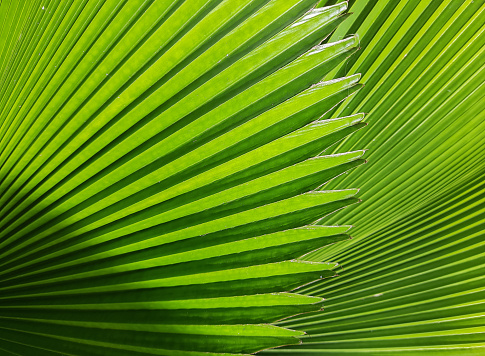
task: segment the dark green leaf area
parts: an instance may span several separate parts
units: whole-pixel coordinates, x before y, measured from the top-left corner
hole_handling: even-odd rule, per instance
[[[110,310],[89,309],[77,310],[68,310],[44,308],[40,309],[26,308],[12,308],[0,310],[0,317],[29,318],[43,320],[98,322],[109,321],[115,323],[134,324],[192,324],[196,325],[217,324],[232,324],[249,323],[253,324],[273,322],[293,315],[321,310],[323,304],[322,302],[312,304],[252,307],[181,309],[144,309]]]

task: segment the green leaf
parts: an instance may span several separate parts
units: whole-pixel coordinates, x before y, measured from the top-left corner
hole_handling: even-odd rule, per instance
[[[354,186],[322,191],[320,186],[364,163],[364,150],[355,149],[345,153],[319,154],[365,126],[363,113],[330,118],[331,110],[362,88],[359,75],[326,77],[360,47],[356,34],[329,42],[330,35],[348,16],[346,2],[326,7],[315,7],[316,0],[158,1],[34,1],[3,1],[0,5],[0,77],[0,351],[9,355],[155,355],[186,356],[241,355],[279,346],[299,344],[304,332],[269,324],[299,314],[322,310],[323,298],[297,294],[303,285],[335,276],[336,261],[310,262],[305,259],[308,254],[349,238],[349,226],[313,224],[325,216],[359,201]]]
[[[335,116],[362,110],[368,113],[369,128],[353,135],[332,149],[336,152],[366,147],[368,163],[356,175],[342,176],[322,187],[326,189],[347,185],[361,187],[362,203],[357,210],[350,207],[321,221],[326,224],[342,221],[356,225],[352,232],[353,238],[304,257],[317,261],[337,261],[342,267],[339,278],[318,282],[301,291],[325,297],[325,313],[297,317],[276,325],[308,331],[301,347],[270,351],[277,354],[356,355],[480,355],[484,353],[483,324],[484,301],[483,260],[484,192],[483,188],[484,96],[483,76],[484,4],[476,1],[376,2],[356,0],[349,9],[355,13],[334,34],[334,39],[356,32],[360,34],[362,49],[349,59],[348,63],[329,75],[359,72],[366,87],[333,112]]]

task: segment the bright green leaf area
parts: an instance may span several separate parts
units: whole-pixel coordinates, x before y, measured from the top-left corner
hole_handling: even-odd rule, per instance
[[[241,356],[267,349],[262,353],[318,355],[482,355],[485,351],[483,332],[485,305],[483,274],[485,91],[484,85],[485,5],[478,0],[350,0],[346,3],[333,0],[5,0],[0,3],[0,355],[87,355]]]
[[[349,17],[346,2],[318,8],[315,0],[159,1],[31,0],[23,2],[3,1],[0,7],[0,353],[8,355],[151,355],[183,356],[242,355],[280,346],[300,344],[304,332],[270,324],[297,314],[322,311],[324,299],[300,294],[301,286],[336,276],[338,261],[310,262],[306,257],[312,252],[349,239],[349,224],[314,225],[322,218],[359,201],[357,185],[321,190],[322,185],[364,164],[364,150],[321,154],[365,126],[363,114],[354,112],[336,117],[329,117],[338,105],[361,89],[360,75],[327,76],[358,50],[359,40],[356,34],[328,42],[335,29]]]

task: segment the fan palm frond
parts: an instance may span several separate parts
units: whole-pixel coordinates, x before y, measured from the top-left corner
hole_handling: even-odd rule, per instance
[[[0,350],[9,355],[203,355],[251,353],[266,348],[298,343],[302,332],[268,324],[292,315],[321,309],[322,298],[288,293],[303,284],[335,275],[336,262],[304,262],[296,257],[347,238],[348,226],[312,226],[313,221],[356,202],[357,189],[315,191],[320,185],[364,163],[362,149],[340,154],[318,154],[364,126],[362,113],[328,118],[331,109],[361,88],[358,75],[321,80],[355,51],[360,43],[355,35],[336,41],[321,43],[346,17],[347,3],[315,8],[315,1],[301,0],[279,1],[53,1],[2,2],[1,84],[0,139]]]

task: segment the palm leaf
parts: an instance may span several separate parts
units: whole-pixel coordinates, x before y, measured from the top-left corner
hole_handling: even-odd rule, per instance
[[[347,239],[349,226],[311,224],[336,210],[357,202],[357,189],[314,190],[323,184],[363,163],[364,150],[322,155],[318,154],[364,126],[362,113],[330,118],[333,108],[361,88],[359,75],[322,79],[355,51],[360,43],[355,35],[328,43],[329,34],[346,18],[347,3],[317,8],[314,0],[255,1],[34,1],[5,1],[1,2],[0,168],[0,350],[8,355],[203,355],[252,353],[265,348],[298,343],[302,332],[268,324],[298,314],[322,309],[322,298],[289,293],[304,284],[335,275],[335,262],[310,262],[296,258],[324,246]]]
[[[348,64],[334,73],[361,72],[365,87],[335,112],[336,116],[357,110],[368,112],[369,127],[342,142],[334,151],[350,150],[354,147],[367,148],[369,163],[360,170],[360,175],[343,176],[324,186],[324,190],[343,185],[361,186],[363,203],[356,210],[351,207],[323,221],[327,224],[343,220],[355,225],[353,239],[304,257],[315,261],[334,260],[342,264],[339,278],[321,282],[304,289],[305,293],[325,297],[325,313],[294,318],[276,325],[305,330],[309,333],[300,347],[272,353],[290,354],[351,355],[369,354],[376,355],[422,354],[439,355],[480,355],[484,353],[483,320],[483,228],[485,207],[483,197],[484,89],[483,84],[484,4],[476,1],[445,1],[421,2],[405,1],[388,3],[357,1],[351,7],[354,15],[336,31],[335,38],[355,31],[361,35],[363,49],[350,58]]]
[[[326,312],[286,320],[276,325],[310,332],[303,345],[267,352],[333,354],[481,354],[483,350],[481,234],[483,222],[483,71],[483,6],[478,1],[355,1],[350,1],[352,14],[331,37],[325,36],[343,20],[341,4],[325,19],[320,8],[300,17],[314,5],[311,1],[265,2],[118,2],[2,2],[1,7],[1,123],[0,131],[2,255],[2,350],[7,354],[136,354],[198,355],[198,351],[247,352],[297,341],[301,334],[263,324],[295,314],[320,310],[323,299],[282,292],[331,273],[334,264],[318,261],[338,261],[344,265],[340,278],[325,280],[297,291],[326,298]],[[308,224],[352,202],[355,191],[335,192],[329,203],[327,194],[311,190],[325,182],[324,190],[363,186],[363,204],[357,209],[350,207],[320,221],[328,226]],[[307,88],[321,80],[342,77],[361,72],[366,86],[340,106],[334,106],[358,88],[355,77]],[[309,159],[362,126],[359,111],[369,112],[371,125],[324,151],[325,158]],[[370,149],[370,163],[357,175],[340,175],[361,163],[362,147]],[[341,222],[356,224],[352,239],[309,254],[313,249],[349,238]],[[170,299],[162,299],[161,286],[181,286]],[[338,66],[358,46],[353,33],[359,33],[363,49]],[[258,13],[252,29],[240,26]],[[292,260],[301,255],[320,264]],[[309,123],[325,112],[321,122]],[[322,1],[320,7],[336,1]]]

